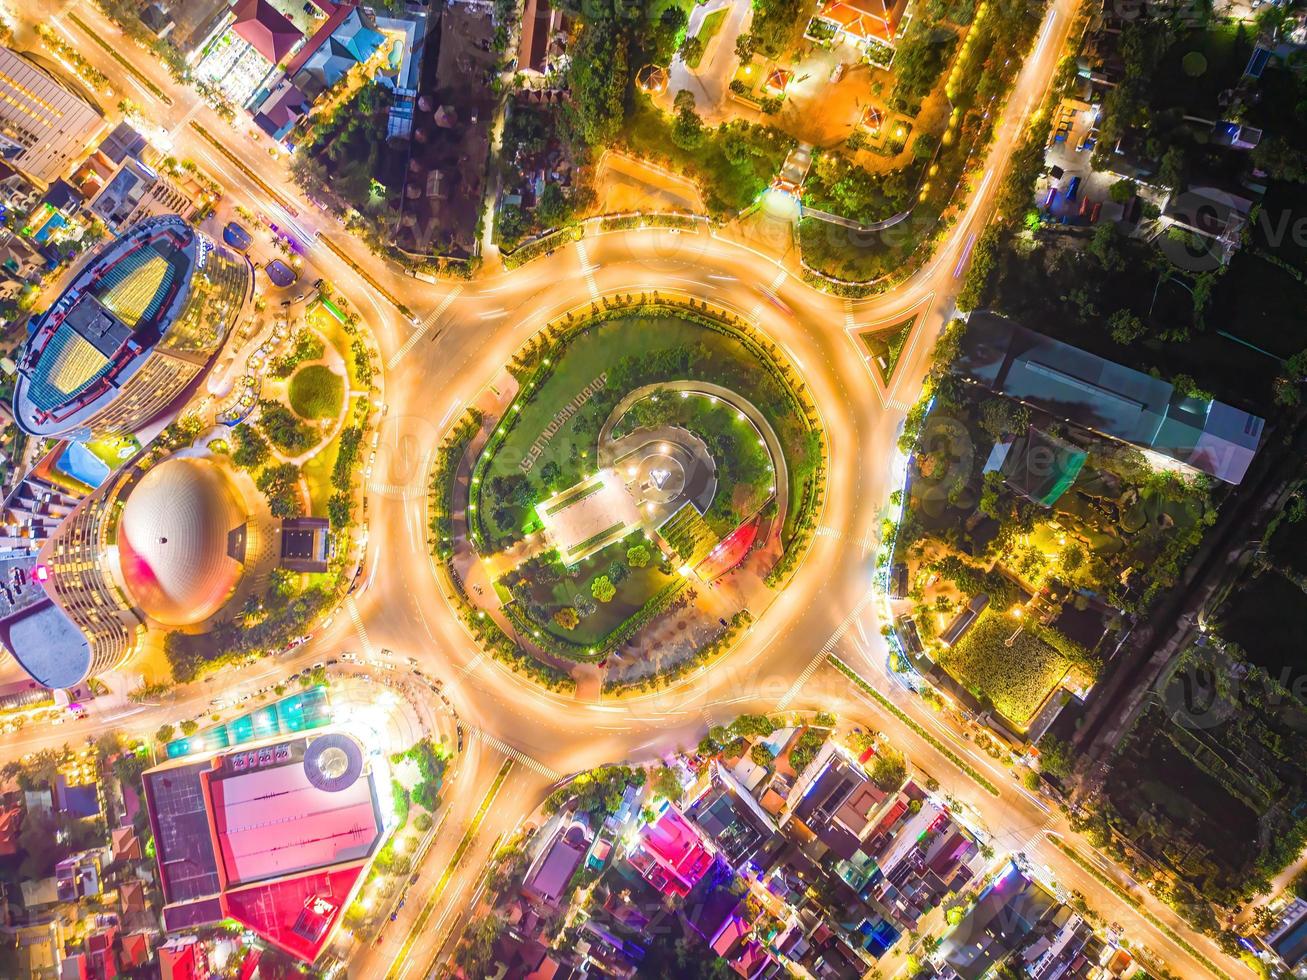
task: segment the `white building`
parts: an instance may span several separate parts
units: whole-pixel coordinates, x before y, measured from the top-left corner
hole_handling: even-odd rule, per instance
[[[66,173],[99,135],[104,122],[100,112],[67,89],[45,70],[8,48],[0,47],[0,157],[32,180],[44,186]]]

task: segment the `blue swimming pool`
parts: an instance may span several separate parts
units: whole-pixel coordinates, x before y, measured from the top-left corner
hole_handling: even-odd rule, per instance
[[[74,479],[93,488],[99,487],[110,474],[111,470],[106,464],[78,442],[71,442],[55,464],[57,470]]]

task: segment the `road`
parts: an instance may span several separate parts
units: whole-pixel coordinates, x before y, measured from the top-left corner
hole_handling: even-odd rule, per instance
[[[74,8],[82,23],[131,54],[131,64],[172,101],[160,100],[69,19],[69,5],[40,1],[23,6],[20,41],[34,17],[47,18],[172,138],[176,156],[193,159],[223,182],[228,195],[285,223],[310,244],[308,262],[361,312],[383,353],[385,415],[370,483],[364,584],[326,626],[282,663],[256,666],[248,684],[350,651],[369,657],[384,647],[415,658],[423,674],[440,682],[471,733],[446,797],[445,822],[396,921],[351,966],[356,977],[422,975],[458,932],[494,842],[510,834],[555,779],[608,761],[650,759],[696,744],[706,727],[745,712],[824,707],[883,731],[996,835],[995,847],[1023,850],[1151,950],[1177,975],[1199,978],[1213,971],[1153,923],[1162,922],[1230,975],[1250,974],[1147,894],[1127,903],[1047,842],[1054,830],[1087,855],[1091,850],[1046,806],[885,674],[886,653],[872,578],[886,500],[903,478],[895,444],[904,414],[919,392],[935,337],[950,315],[972,245],[992,209],[997,177],[1051,78],[1075,9],[1075,0],[1056,0],[996,131],[994,143],[957,221],[929,264],[901,285],[869,300],[848,301],[811,289],[796,276],[783,219],[748,236],[736,229],[688,232],[636,228],[590,236],[519,268],[458,283],[416,281],[372,254],[300,195],[266,142],[235,131],[134,47],[89,4]],[[652,290],[709,301],[744,316],[784,348],[805,377],[829,438],[828,492],[810,553],[794,577],[725,660],[663,691],[620,701],[581,701],[544,691],[481,654],[441,596],[426,544],[425,484],[432,455],[443,433],[544,321],[606,295]],[[195,684],[156,706],[123,706],[122,713],[53,729],[24,729],[0,748],[0,760],[81,737],[109,722],[145,731],[204,708],[210,695]],[[900,322],[914,313],[917,321],[888,390],[867,362],[855,333]],[[906,715],[998,785],[994,796],[952,765],[931,741],[865,696],[826,660],[838,654]],[[498,783],[506,753],[514,763]]]

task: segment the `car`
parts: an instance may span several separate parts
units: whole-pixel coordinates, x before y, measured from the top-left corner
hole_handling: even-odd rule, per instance
[[[1074,176],[1067,189],[1066,196],[1068,200],[1075,200],[1081,184],[1081,176]]]
[[[418,662],[414,657],[410,656],[406,657],[406,659],[409,664],[413,666],[417,666]]]
[[[353,652],[346,652],[339,658],[345,662],[358,662],[359,658]]]
[[[414,872],[409,879],[409,884],[413,885],[417,883],[419,879],[419,872]]]
[[[396,921],[398,916],[398,912],[392,912],[389,917],[389,920],[392,922]]]
[[[406,897],[401,897],[398,904],[397,908],[402,909],[406,902]]]
[[[335,657],[326,661],[326,666],[331,666],[335,665],[339,662]]]

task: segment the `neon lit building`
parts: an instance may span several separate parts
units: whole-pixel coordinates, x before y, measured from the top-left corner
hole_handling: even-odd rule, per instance
[[[386,833],[388,775],[381,755],[368,756],[358,741],[343,733],[328,731],[235,750],[199,761],[172,760],[144,774],[144,787],[165,901],[164,922],[169,932],[233,919],[288,954],[311,964],[322,954]]]
[[[132,433],[166,413],[199,379],[215,357],[253,293],[253,273],[249,261],[216,243],[174,215],[145,220],[94,252],[59,298],[34,324],[19,361],[13,413],[20,427],[35,436],[83,438],[92,435]]]

